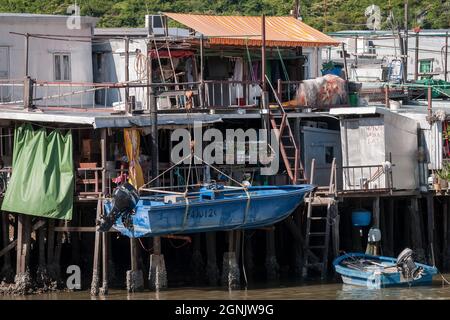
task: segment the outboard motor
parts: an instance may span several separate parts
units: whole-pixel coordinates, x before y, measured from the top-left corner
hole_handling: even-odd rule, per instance
[[[402,272],[404,277],[409,279],[413,279],[416,280],[421,278],[423,274],[423,268],[421,267],[416,265],[413,259],[413,252],[410,248],[405,248],[399,255],[397,258],[397,266]]]
[[[138,191],[134,187],[134,186],[126,182],[116,188],[113,193],[111,204],[112,206],[109,214],[104,214],[100,219],[99,224],[98,231],[105,232],[109,230],[120,216],[123,219],[133,213],[133,211],[136,206],[139,199]]]

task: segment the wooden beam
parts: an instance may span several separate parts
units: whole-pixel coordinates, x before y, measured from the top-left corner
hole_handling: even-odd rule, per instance
[[[432,194],[428,194],[427,197],[427,215],[428,227],[427,225],[428,230],[427,234],[428,236],[428,250],[430,250],[429,258],[429,262],[431,265],[435,265],[435,255],[434,248],[435,250],[434,233],[435,230],[434,225],[434,199]]]
[[[17,239],[11,242],[4,248],[0,251],[0,258],[4,255],[11,250],[16,247],[17,243]],[[45,225],[46,222],[44,220],[40,220],[32,227],[32,231],[35,231],[44,225]]]
[[[108,272],[109,274],[108,265],[108,254],[109,252],[108,247],[109,243],[108,234],[104,231],[101,236],[102,236],[102,288],[101,293],[104,295],[108,293]],[[101,187],[102,197],[105,198],[106,196],[106,185],[107,181],[106,176],[107,175],[106,170],[107,155],[106,146],[107,132],[105,128],[101,129],[101,157],[102,175],[101,179],[102,183]],[[101,201],[101,209],[103,213],[103,200],[98,200]]]

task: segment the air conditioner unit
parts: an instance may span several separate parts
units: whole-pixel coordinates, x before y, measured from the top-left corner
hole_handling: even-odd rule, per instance
[[[165,27],[167,22],[167,18],[165,16],[161,15],[145,15],[145,27],[147,30],[149,35],[153,35],[158,34],[160,35],[165,34]]]

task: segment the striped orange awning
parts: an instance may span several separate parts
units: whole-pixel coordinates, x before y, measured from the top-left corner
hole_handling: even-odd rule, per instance
[[[262,18],[258,16],[219,16],[194,14],[164,13],[168,17],[202,34],[207,37],[210,44],[220,45],[251,46],[262,46]],[[299,46],[304,47],[335,46],[339,44],[339,42],[325,34],[292,17],[278,17],[272,16],[266,18],[266,46],[273,47],[295,47]]]

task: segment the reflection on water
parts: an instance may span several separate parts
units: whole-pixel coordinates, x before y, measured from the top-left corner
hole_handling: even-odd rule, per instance
[[[41,299],[45,300],[54,299],[68,300],[91,299],[126,300],[126,299],[141,300],[173,299],[190,300],[199,300],[216,299],[225,300],[229,299],[234,300],[241,300],[252,299],[256,300],[273,299],[308,299],[312,300],[321,299],[331,300],[340,299],[374,300],[387,299],[397,300],[398,299],[406,300],[410,299],[415,300],[419,299],[423,300],[428,299],[450,299],[450,286],[444,285],[437,277],[432,286],[376,289],[370,289],[348,285],[344,285],[340,283],[295,285],[289,286],[271,285],[270,288],[256,288],[230,291],[220,288],[174,288],[162,291],[158,293],[146,291],[146,292],[130,294],[123,290],[110,290],[109,296],[93,298],[90,296],[89,291],[67,292],[62,292],[28,296],[8,296],[0,297],[0,299]]]

